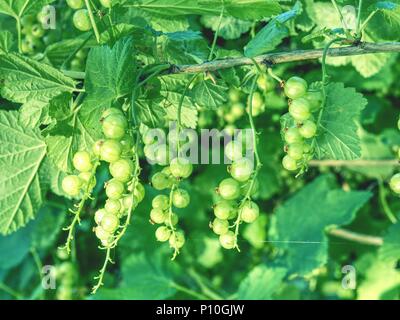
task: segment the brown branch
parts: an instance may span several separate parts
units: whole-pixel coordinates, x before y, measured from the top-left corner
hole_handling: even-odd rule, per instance
[[[245,57],[238,58],[230,58],[212,61],[199,64],[189,65],[171,65],[171,68],[162,75],[185,73],[194,73],[209,72],[234,67],[253,64],[253,60]],[[334,57],[360,55],[375,53],[379,53],[400,52],[400,42],[368,43],[364,42],[356,45],[328,49],[328,56]],[[314,49],[312,50],[299,50],[284,52],[271,53],[258,56],[253,59],[257,62],[270,65],[290,62],[310,60],[321,58],[323,53],[323,49]],[[66,70],[62,70],[63,73],[68,76],[75,79],[84,79],[86,73]]]
[[[383,239],[380,237],[361,234],[351,231],[343,229],[337,228],[339,229],[332,229],[328,231],[329,234],[336,237],[363,244],[375,246],[379,246],[383,245]]]
[[[385,42],[381,43],[361,43],[357,45],[335,48],[328,49],[328,56],[334,57],[360,55],[375,53],[394,52],[400,52],[400,42]],[[197,73],[211,71],[246,65],[253,65],[253,60],[245,57],[241,57],[239,58],[221,59],[194,65],[179,65],[173,66],[168,74],[185,73]],[[321,58],[323,53],[323,49],[316,49],[312,50],[298,50],[287,52],[270,53],[258,56],[253,59],[259,63],[266,63],[271,65],[275,64],[316,59]]]
[[[399,160],[393,159],[384,159],[382,160],[312,160],[309,162],[309,166],[318,167],[318,166],[323,167],[363,167],[378,166],[382,167],[389,166],[396,166],[400,165]]]

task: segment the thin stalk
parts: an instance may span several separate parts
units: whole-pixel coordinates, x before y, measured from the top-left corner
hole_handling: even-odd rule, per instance
[[[224,298],[217,293],[215,292],[206,285],[203,280],[201,276],[192,268],[190,270],[189,268],[189,273],[191,276],[196,282],[202,291],[204,295],[206,295],[212,299],[217,300],[224,300]]]
[[[209,300],[209,297],[206,296],[200,293],[198,293],[190,289],[178,284],[174,282],[174,283],[171,284],[171,287],[175,288],[177,290],[185,293],[197,299],[202,300]]]
[[[394,224],[398,221],[395,215],[389,206],[388,202],[387,204],[385,188],[382,180],[380,179],[378,179],[379,193],[379,199],[385,214],[390,221],[390,222]]]
[[[38,253],[37,251],[33,246],[30,250],[30,252],[37,268],[40,281],[41,283],[42,281],[42,275],[43,265],[40,258]],[[44,299],[45,297],[45,295],[43,289],[40,295],[41,295],[41,299]]]
[[[363,0],[359,0],[358,10],[357,14],[356,29],[356,35],[361,37],[360,33],[359,35],[361,23],[361,15],[363,3]]]
[[[216,44],[217,39],[219,34],[220,28],[224,14],[224,6],[223,4],[221,11],[219,18],[219,19],[216,31],[215,32],[211,48],[210,53],[208,57],[208,61],[210,61],[212,59],[214,51]]]
[[[97,43],[100,43],[100,36],[98,28],[96,23],[94,17],[89,0],[85,0],[85,3],[89,16],[93,29],[96,39]]]
[[[92,288],[92,294],[95,294],[99,288],[103,285],[103,280],[106,269],[109,262],[112,263],[113,263],[110,256],[111,252],[111,247],[108,247],[106,253],[106,257],[102,267],[99,273],[99,277],[98,275],[95,279],[99,280],[98,281],[96,285]]]
[[[255,165],[255,169],[249,182],[250,184],[245,196],[242,200],[239,206],[238,211],[238,215],[236,220],[234,224],[235,228],[235,247],[240,253],[240,249],[238,245],[237,240],[239,233],[239,228],[242,221],[241,214],[241,209],[247,201],[251,200],[251,194],[260,169],[261,169],[262,165],[259,155],[257,144],[257,134],[252,114],[253,109],[252,102],[253,95],[256,88],[257,80],[260,75],[254,76],[254,79],[251,88],[248,101],[249,105],[248,118],[252,132],[252,137],[254,150],[254,154],[256,162]]]
[[[351,38],[351,36],[348,30],[348,28],[344,20],[343,14],[342,13],[335,0],[331,0],[331,2],[338,14],[343,28],[347,37],[350,38]]]
[[[18,50],[21,55],[22,53],[22,32],[21,21],[19,17],[15,17],[16,21],[16,26],[18,38]]]
[[[15,298],[19,300],[23,299],[23,295],[5,284],[1,282],[0,283],[0,290],[2,290]]]
[[[174,183],[171,188],[170,190],[169,197],[168,219],[168,223],[172,233],[171,236],[174,239],[176,239],[176,229],[172,222],[173,210],[172,212],[173,200],[173,195],[174,191],[178,188],[179,183]],[[171,260],[175,260],[175,259],[179,253],[179,250],[176,246],[174,249],[174,253],[171,259]]]
[[[361,26],[359,32],[361,37],[361,34],[366,27],[369,22],[373,17],[379,10],[377,9],[373,11],[369,14],[369,15],[364,21]]]

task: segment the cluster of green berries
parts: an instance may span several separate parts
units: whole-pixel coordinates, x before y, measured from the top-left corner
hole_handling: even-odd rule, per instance
[[[397,194],[400,195],[400,173],[396,173],[390,180],[389,185],[392,191]],[[397,124],[399,131],[400,129],[400,117]],[[400,149],[399,147],[398,153],[398,157],[400,160]]]
[[[222,247],[226,249],[232,249],[237,247],[237,234],[230,229],[237,227],[241,222],[252,223],[259,217],[259,207],[251,198],[258,190],[258,183],[256,179],[252,179],[254,168],[254,162],[243,156],[243,145],[242,141],[232,140],[225,147],[225,156],[233,162],[228,168],[231,177],[222,180],[216,190],[220,199],[213,207],[215,218],[210,224],[211,229],[219,236],[219,241]],[[232,225],[229,220],[236,219]]]
[[[73,23],[75,27],[79,30],[84,32],[88,31],[92,29],[92,26],[88,10],[85,8],[85,1],[83,0],[67,0],[67,3],[69,7],[75,10],[73,17]],[[104,8],[110,8],[111,6],[111,0],[99,0],[101,4]]]
[[[294,171],[306,165],[312,153],[310,140],[317,134],[317,126],[312,115],[320,109],[322,100],[322,93],[319,91],[314,91],[308,90],[308,84],[304,79],[297,77],[292,77],[285,83],[284,88],[285,95],[289,98],[289,114],[293,123],[293,126],[283,128],[284,138],[286,144],[284,149],[286,154],[282,161],[283,167],[290,171]]]
[[[31,15],[25,16],[21,19],[21,32],[23,36],[22,38],[21,47],[22,53],[31,55],[40,52],[44,47],[44,46],[50,42],[50,38],[46,31],[43,27],[44,19],[43,13],[41,12],[36,16]]]
[[[81,49],[76,53],[75,57],[71,60],[70,65],[70,69],[74,71],[84,71],[86,63],[86,59],[88,54],[88,51],[85,49]]]
[[[74,264],[69,261],[65,261],[69,258],[66,249],[59,248],[56,253],[57,258],[62,262],[57,264],[55,270],[55,274],[57,281],[57,286],[55,296],[57,300],[71,300],[79,298],[81,293],[78,287],[78,273]]]
[[[122,110],[115,108],[110,108],[104,112],[101,118],[102,130],[106,140],[98,140],[93,147],[93,152],[97,158],[108,163],[110,173],[113,178],[105,183],[105,190],[107,197],[104,208],[97,210],[95,214],[95,221],[97,225],[94,230],[97,237],[105,248],[111,246],[114,239],[114,234],[120,226],[120,219],[127,215],[129,211],[136,207],[143,199],[145,195],[145,190],[142,184],[138,180],[133,178],[136,173],[134,156],[136,151],[133,145],[133,141],[131,137],[127,132],[128,126],[128,122]]]
[[[186,208],[190,202],[190,195],[185,189],[178,187],[181,180],[189,178],[193,171],[193,167],[189,160],[185,158],[177,156],[171,159],[170,151],[179,149],[177,144],[181,143],[178,130],[174,129],[170,131],[167,137],[168,142],[156,142],[156,136],[160,137],[164,136],[164,132],[160,129],[154,129],[153,133],[149,128],[143,135],[142,138],[145,145],[144,150],[145,156],[151,161],[163,166],[162,170],[154,174],[151,178],[151,184],[155,189],[160,191],[170,189],[169,196],[162,194],[156,196],[152,202],[152,209],[150,213],[150,222],[153,224],[163,225],[158,227],[155,234],[158,241],[163,242],[169,241],[169,245],[177,252],[182,248],[185,242],[185,236],[182,230],[176,229],[179,219],[177,214],[173,212],[173,208]]]
[[[73,166],[79,173],[65,176],[62,182],[62,188],[64,192],[68,195],[72,197],[77,197],[81,195],[86,192],[90,192],[96,184],[96,179],[93,171],[96,160],[90,152],[83,150],[75,153],[73,157]]]

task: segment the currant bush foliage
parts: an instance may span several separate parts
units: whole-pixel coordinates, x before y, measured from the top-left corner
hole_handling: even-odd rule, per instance
[[[400,181],[397,165],[400,142],[397,101],[400,94],[398,54],[394,52],[332,57],[327,54],[330,47],[363,46],[363,42],[399,41],[400,30],[400,1],[256,0],[89,0],[0,0],[0,298],[53,299],[231,299],[398,299],[400,243],[398,222]],[[254,147],[250,153],[254,161],[245,157],[242,142],[218,140],[220,150],[213,150],[216,159],[228,158],[232,164],[191,164],[180,162],[181,154],[169,155],[168,146],[178,153],[186,141],[180,141],[179,134],[186,129],[215,129],[237,139],[235,129],[249,129]],[[321,59],[276,64],[274,52],[286,52],[290,58],[310,49],[323,50]],[[41,288],[37,268],[41,265],[55,265],[57,289],[52,293]],[[343,288],[344,266],[355,267],[357,282],[355,289]],[[160,146],[148,137],[153,128],[168,137]],[[49,27],[52,7],[57,15],[55,30]],[[247,63],[230,67],[236,57]],[[188,140],[197,145],[198,137]]]

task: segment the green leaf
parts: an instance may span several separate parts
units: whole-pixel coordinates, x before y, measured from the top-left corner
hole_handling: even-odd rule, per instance
[[[85,88],[89,96],[94,96],[98,99],[112,101],[124,96],[132,91],[135,80],[135,62],[133,41],[132,38],[125,38],[120,40],[111,48],[105,45],[103,46],[92,48],[88,56],[86,74]]]
[[[30,229],[28,228],[24,228],[8,236],[0,236],[0,258],[1,264],[0,269],[7,269],[15,266],[19,264],[29,252],[31,246]]]
[[[326,87],[327,96],[326,105],[323,112],[320,124],[319,133],[316,139],[316,157],[319,159],[331,159],[352,160],[361,157],[360,139],[357,134],[357,121],[363,108],[367,105],[367,100],[361,94],[356,92],[353,88],[344,88],[343,83],[331,83]]]
[[[0,94],[5,98],[12,101],[20,103],[25,103],[32,100],[43,101],[47,101],[63,92],[71,92],[75,90],[75,81],[65,76],[59,71],[52,67],[46,64],[38,62],[30,58],[17,54],[12,53],[5,55],[0,55],[0,64],[1,80],[5,81]]]
[[[289,21],[293,19],[301,13],[301,4],[298,0],[294,7],[289,11],[283,13],[272,19],[264,28],[259,31],[253,39],[245,46],[244,51],[245,56],[249,57],[253,57],[273,50],[280,44],[285,37],[289,35],[289,30],[284,24]]]
[[[289,268],[290,272],[302,275],[306,275],[327,262],[328,254],[328,243],[325,232],[328,227],[339,226],[350,223],[354,218],[356,213],[368,200],[373,195],[369,192],[363,191],[355,191],[347,192],[340,189],[333,189],[330,185],[329,176],[322,176],[307,185],[278,208],[271,225],[270,235],[272,233],[271,239],[277,248],[282,250],[286,253],[281,259],[279,265],[283,264]]]
[[[273,294],[279,289],[283,282],[283,280],[287,273],[287,269],[276,267],[278,268],[263,266],[265,265],[259,265],[254,268],[248,275],[240,284],[237,294],[239,300],[270,300],[273,298]]]
[[[400,272],[391,264],[381,260],[374,254],[370,253],[358,260],[356,266],[356,270],[359,269],[357,264],[363,264],[367,265],[367,269],[363,275],[361,284],[357,285],[357,299],[360,300],[398,300],[400,297],[398,288],[400,284]]]
[[[382,261],[390,263],[394,268],[400,260],[400,222],[390,226],[384,238],[383,246],[379,248],[379,257]]]
[[[1,13],[15,17],[21,17],[25,15],[33,14],[37,13],[46,5],[50,3],[54,2],[54,0],[0,0],[0,13]]]
[[[380,1],[376,3],[376,8],[380,10],[390,25],[398,27],[400,27],[400,6],[399,4],[388,1]]]
[[[5,53],[3,54],[10,52],[12,49],[15,43],[14,42],[14,38],[12,33],[8,31],[0,31],[0,54]]]
[[[174,294],[176,290],[173,286],[173,279],[169,269],[165,266],[166,264],[162,257],[153,255],[152,257],[146,255],[142,253],[143,254],[134,254],[125,259],[122,266],[122,274],[123,278],[121,286],[123,288],[129,288],[128,299],[147,300],[156,300],[168,298]]]
[[[45,102],[34,100],[30,100],[21,106],[19,110],[20,115],[19,116],[19,121],[24,127],[33,128],[39,127],[42,124],[46,124],[49,122],[48,111],[48,104]]]
[[[0,172],[7,173],[2,175],[0,179],[0,206],[2,209],[0,213],[0,234],[7,234],[12,232],[25,225],[29,220],[33,219],[43,200],[43,191],[42,178],[39,173],[43,163],[46,153],[46,145],[43,140],[38,129],[33,130],[23,127],[18,121],[18,112],[12,112],[0,111]]]
[[[227,91],[228,89],[224,83],[215,83],[210,80],[203,80],[196,83],[192,90],[191,95],[194,100],[198,105],[207,109],[212,109],[214,110],[221,106],[227,99]]]
[[[226,9],[227,13],[237,18],[245,20],[258,20],[265,19],[269,17],[280,13],[281,9],[278,1],[274,0],[231,0],[226,3]]]
[[[249,31],[253,23],[248,21],[244,21],[233,17],[223,17],[220,24],[219,29],[219,35],[223,38],[228,40],[235,39],[239,38],[242,34]],[[219,21],[219,16],[207,16],[201,16],[201,21],[207,28],[211,28],[214,32],[218,29]]]

